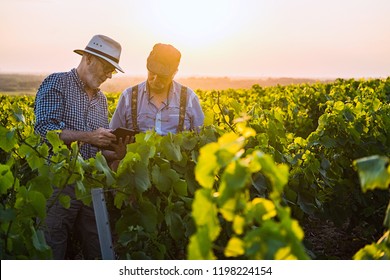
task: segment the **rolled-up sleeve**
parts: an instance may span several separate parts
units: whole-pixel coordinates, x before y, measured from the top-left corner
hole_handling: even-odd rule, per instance
[[[54,130],[61,130],[65,127],[65,123],[63,121],[64,106],[64,102],[63,97],[61,93],[62,83],[61,78],[54,74],[52,74],[45,79],[42,83],[38,90],[35,100],[34,109],[36,119],[34,128],[36,132],[42,136],[46,135],[47,131]]]
[[[110,122],[109,128],[114,129],[121,127],[126,127],[130,125],[131,125],[131,120],[127,121],[127,115],[131,115],[131,106],[130,102],[131,98],[131,88],[129,88],[122,92],[122,93],[119,99],[117,106]],[[132,127],[127,127],[130,128]]]

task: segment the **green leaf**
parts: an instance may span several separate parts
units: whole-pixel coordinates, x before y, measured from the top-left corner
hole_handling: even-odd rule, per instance
[[[165,221],[169,229],[170,234],[174,240],[178,240],[177,241],[182,239],[185,233],[185,229],[183,223],[183,221],[179,214],[173,211],[169,210],[167,210],[165,214]]]
[[[388,189],[390,182],[390,175],[389,158],[382,156],[375,155],[373,156],[365,157],[354,161],[353,164],[357,168],[359,175],[360,182],[363,192],[365,192],[369,190],[373,190],[377,188],[382,189]]]
[[[241,104],[236,101],[238,100],[231,98],[229,98],[229,103],[232,108],[233,108],[236,113],[236,114],[240,114],[242,111]]]
[[[49,251],[51,250],[47,243],[46,243],[43,231],[39,230],[36,231],[32,225],[31,224],[32,238],[33,244],[35,249],[42,252],[45,251]]]
[[[165,154],[167,159],[170,160],[177,162],[180,162],[182,159],[182,157],[180,145],[177,144],[173,142],[174,139],[172,134],[169,134],[161,138],[161,144],[160,142],[162,152]]]
[[[19,152],[22,157],[25,157],[28,163],[32,170],[38,169],[38,168],[42,167],[45,163],[45,159],[37,153],[34,149],[29,146],[25,144],[22,144],[19,149]]]
[[[220,210],[219,210],[223,217],[226,221],[232,222],[236,214],[237,210],[237,206],[239,203],[239,194],[237,193],[238,194],[233,198],[226,200],[222,206],[220,206]]]
[[[69,208],[70,206],[71,198],[67,195],[63,195],[62,193],[59,197],[59,201],[61,205],[65,208]]]
[[[0,126],[0,148],[7,152],[10,152],[15,146],[18,142],[16,135],[15,130],[9,130],[2,126]]]
[[[117,192],[115,195],[114,202],[115,207],[119,209],[121,209],[122,206],[125,201],[128,200],[129,197],[130,196],[121,192]]]
[[[386,243],[384,242],[385,243],[380,243],[378,244],[374,243],[367,245],[363,248],[358,251],[353,257],[354,260],[390,260],[390,249],[388,245],[386,247]],[[386,233],[389,234],[389,232]]]
[[[22,186],[19,188],[19,192],[18,190],[17,195],[14,207],[16,208],[14,209],[21,209],[25,207],[26,203],[27,196],[28,196],[26,187]]]
[[[329,137],[330,136],[324,135],[325,136],[321,137],[320,143],[325,146],[325,147],[329,149],[332,148],[336,147],[337,143],[338,142],[334,139]]]
[[[149,144],[151,143],[147,143],[143,144],[139,144],[136,149],[136,152],[140,155],[141,159],[145,165],[148,165],[149,161],[149,159],[154,157],[156,152],[156,146],[152,145]]]
[[[223,135],[218,139],[218,143],[221,149],[228,151],[230,154],[234,155],[241,150],[245,142],[244,143],[245,138],[239,136],[234,133],[227,133]]]
[[[78,195],[82,196],[86,196],[85,195],[87,191],[85,186],[83,182],[83,181],[78,180],[80,181],[76,181],[76,194],[79,194],[75,196],[78,197],[79,197]]]
[[[216,205],[212,202],[210,190],[206,189],[201,189],[195,192],[195,198],[192,205],[192,214],[194,218],[196,225],[200,227],[204,226],[208,228],[209,238],[211,240],[215,240],[218,236],[221,229],[218,218],[218,211]]]
[[[150,178],[148,166],[146,165],[142,162],[138,162],[134,164],[135,182],[135,186],[138,191],[142,193],[151,187],[151,183]]]
[[[134,167],[136,163],[141,161],[140,155],[136,153],[131,152],[127,152],[124,158],[120,163],[118,167],[117,174],[117,180],[116,182],[120,187],[131,186],[131,183],[133,183],[135,179],[134,178],[135,174],[134,173]]]
[[[220,197],[219,195],[218,201],[220,205],[223,205],[226,201],[235,196],[236,193],[245,187],[246,183],[250,180],[250,173],[246,167],[241,165],[239,162],[235,161],[230,164],[225,170],[222,177],[219,189]]]
[[[343,102],[342,101],[338,101],[334,103],[333,108],[334,110],[339,112],[340,111],[344,110],[344,106],[345,107]]]
[[[53,148],[54,153],[57,153],[66,146],[64,146],[64,142],[59,138],[60,131],[56,130],[50,130],[52,131],[48,131],[46,135],[46,138],[49,142]]]
[[[240,235],[244,232],[245,222],[245,218],[239,215],[235,215],[234,219],[233,220],[233,228],[234,232],[238,235]]]
[[[184,137],[183,139],[183,143],[182,145],[185,150],[193,150],[196,146],[198,142],[198,139],[195,137],[188,135],[188,137]]]
[[[181,179],[180,179],[175,182],[174,181],[173,187],[176,194],[182,196],[186,196],[188,195],[187,188],[187,184],[185,180]]]
[[[266,220],[268,220],[276,216],[277,214],[276,209],[274,203],[270,200],[263,198],[256,198],[251,201],[251,203],[247,205],[248,209],[247,218],[249,221],[254,220],[260,223]]]
[[[209,260],[216,259],[216,258],[212,250],[212,246],[213,244],[209,237],[210,236],[209,229],[206,227],[200,227],[195,234],[190,237],[190,241],[188,247],[188,259],[191,260]]]
[[[275,194],[280,195],[283,191],[284,187],[287,183],[289,174],[287,165],[283,164],[276,165],[272,158],[270,156],[258,151],[254,151],[252,155],[253,155],[253,161],[258,162],[261,166],[261,170],[264,175],[272,182],[273,189]]]
[[[40,219],[44,219],[46,215],[46,200],[43,194],[37,191],[29,191],[28,194],[28,198],[29,202],[33,208],[36,214]]]
[[[183,183],[179,182],[180,178],[176,171],[172,169],[170,163],[165,162],[160,165],[161,166],[155,165],[153,166],[152,170],[152,174],[153,182],[156,186],[157,189],[162,192],[167,192],[173,188],[177,188],[175,192],[186,193],[187,191],[187,184],[183,185]]]
[[[4,209],[0,209],[0,221],[2,224],[5,223],[9,222],[15,219],[16,217],[15,209],[11,208],[10,208],[3,210]]]
[[[245,252],[244,244],[243,240],[240,239],[236,237],[232,237],[228,242],[224,251],[225,256],[228,257],[237,257],[244,254]]]
[[[6,194],[8,190],[9,189],[13,186],[14,178],[9,166],[0,164],[0,194]]]
[[[162,163],[160,166],[156,165],[153,166],[152,171],[152,176],[153,182],[158,190],[162,192],[168,192],[171,188],[173,183],[169,175],[168,175],[172,170],[169,163]]]
[[[143,226],[147,232],[154,232],[156,231],[157,221],[157,210],[155,205],[154,205],[149,201],[146,201],[146,200],[139,203],[139,213],[138,213],[140,221],[141,226]]]
[[[298,193],[297,200],[297,205],[306,213],[310,215],[315,215],[318,210],[318,207],[313,200],[313,199],[310,194],[306,191],[300,191],[302,192]]]
[[[41,176],[39,175],[33,178],[28,182],[28,186],[30,191],[37,191],[43,194],[46,199],[48,199],[51,195],[53,193],[53,189],[51,185],[50,184],[50,179],[46,176]]]
[[[198,164],[196,165],[195,172],[196,179],[200,185],[206,188],[212,188],[214,183],[215,176],[219,170],[219,166],[217,160],[217,158],[215,154],[219,147],[217,143],[211,143],[204,146],[200,150],[200,154],[198,160]]]
[[[218,105],[216,103],[213,107],[213,111],[218,114],[222,112],[221,111]]]
[[[96,154],[95,161],[95,165],[96,169],[104,173],[106,180],[107,186],[111,186],[115,181],[114,177],[113,177],[111,169],[109,168],[105,159],[103,155],[100,152]]]
[[[39,134],[37,134],[33,133],[33,134],[28,135],[26,139],[25,140],[26,143],[34,147],[38,146],[40,147],[36,147],[39,149],[45,146],[47,150],[48,147],[46,143],[41,143],[41,138]]]
[[[388,204],[386,212],[385,217],[383,224],[387,229],[390,229],[390,202],[389,200],[389,204]]]
[[[204,112],[205,116],[204,121],[204,126],[206,127],[214,124],[215,116],[216,115],[212,110],[208,110]]]
[[[26,123],[25,118],[23,114],[23,111],[18,105],[14,104],[12,112],[14,117],[15,117],[16,121],[21,122],[25,124]]]
[[[219,149],[216,153],[217,161],[220,168],[222,168],[229,164],[234,158],[236,155],[235,153],[231,153],[229,150],[223,149]]]
[[[252,259],[275,259],[275,253],[281,248],[285,247],[286,243],[283,236],[285,233],[281,230],[281,226],[277,223],[271,220],[268,220],[263,223],[261,227],[255,228],[247,233],[243,239],[245,243],[246,252],[246,256]]]
[[[382,104],[382,102],[377,98],[374,99],[372,104],[374,112],[377,112],[380,108]]]

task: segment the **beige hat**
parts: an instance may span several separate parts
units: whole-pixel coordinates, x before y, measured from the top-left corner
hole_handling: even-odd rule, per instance
[[[108,62],[121,72],[124,73],[121,67],[118,65],[120,57],[121,51],[121,46],[119,43],[108,37],[103,35],[94,35],[87,45],[84,50],[78,49],[74,50],[74,52],[81,55],[86,52],[99,57],[107,61]]]

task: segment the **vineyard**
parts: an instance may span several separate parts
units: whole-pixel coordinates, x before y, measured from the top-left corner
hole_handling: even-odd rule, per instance
[[[80,142],[66,146],[59,138],[57,132],[49,132],[46,142],[34,133],[34,96],[1,95],[0,126],[0,259],[50,259],[52,254],[43,237],[46,203],[55,186],[61,188],[68,184],[75,184],[77,197],[87,204],[91,203],[91,188],[104,188],[110,218],[115,252],[118,259],[332,259],[390,259],[390,191],[390,78],[365,80],[337,80],[333,82],[264,87],[255,84],[251,89],[210,91],[197,90],[205,115],[205,125],[199,133],[189,132],[160,136],[152,131],[137,134],[135,142],[128,145],[126,155],[116,171],[111,170],[101,153],[95,159],[83,160],[78,154]],[[114,112],[120,93],[107,93],[110,113]],[[349,246],[352,251],[349,256],[334,254],[336,246]],[[64,206],[69,205],[69,197],[60,194],[58,198]],[[75,243],[75,254],[69,258],[80,257]]]

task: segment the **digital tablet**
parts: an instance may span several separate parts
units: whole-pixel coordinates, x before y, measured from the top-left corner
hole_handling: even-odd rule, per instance
[[[136,135],[138,132],[133,130],[121,127],[116,129],[112,132],[117,137],[117,141],[120,139],[118,138],[122,138],[123,141],[126,137],[126,136],[130,136],[130,138]]]

